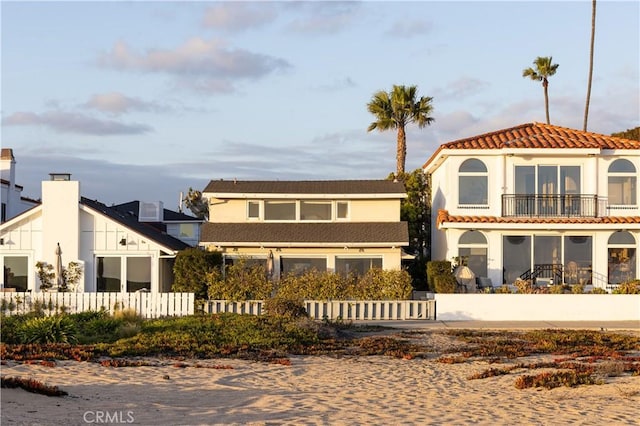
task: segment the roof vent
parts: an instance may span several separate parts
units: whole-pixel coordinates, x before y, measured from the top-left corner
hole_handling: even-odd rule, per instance
[[[163,217],[163,203],[160,201],[156,202],[139,202],[139,211],[138,220],[141,222],[162,222],[164,218]]]
[[[50,180],[53,181],[70,181],[71,179],[71,174],[67,173],[50,173]]]

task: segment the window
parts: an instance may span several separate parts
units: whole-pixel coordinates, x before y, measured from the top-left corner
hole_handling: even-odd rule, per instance
[[[636,278],[637,250],[637,244],[635,238],[631,233],[624,231],[612,233],[608,241],[608,282],[611,284],[619,284]]]
[[[185,223],[181,223],[183,224],[179,224],[179,233],[180,237],[193,238],[195,237],[196,224]]]
[[[264,202],[264,220],[281,221],[291,221],[296,220],[296,201],[279,201],[275,200],[273,201],[269,200]]]
[[[462,163],[459,169],[459,205],[488,205],[488,175],[486,166],[482,161],[475,159],[468,159]]]
[[[464,264],[472,270],[477,277],[487,277],[487,241],[484,235],[478,231],[466,231],[460,238],[458,244],[459,249],[458,250],[459,256],[464,260]]]
[[[98,292],[133,292],[144,289],[151,291],[151,258],[143,256],[137,257],[121,257],[117,256],[107,257],[96,257],[96,288]]]
[[[320,220],[325,221],[330,221],[332,216],[332,205],[331,201],[311,201],[301,200],[300,203],[300,220],[309,220],[316,221]]]
[[[345,201],[337,201],[336,204],[336,215],[337,219],[347,219],[349,215],[349,203]]]
[[[126,286],[127,292],[134,292],[140,290],[144,290],[151,291],[151,259],[148,257],[129,257],[126,259],[127,271],[127,281]]]
[[[578,214],[580,209],[581,177],[581,166],[537,165],[539,166],[515,166],[515,180],[514,184],[516,197],[516,213],[520,215],[539,215]]]
[[[28,257],[24,256],[6,256],[4,259],[4,288],[13,288],[18,292],[26,292],[28,284]]]
[[[97,292],[121,292],[121,257],[97,257]]]
[[[363,257],[336,257],[335,262],[335,272],[344,275],[354,274],[360,276],[365,274],[369,270],[375,268],[382,269],[382,258],[376,257],[369,258]]]
[[[281,270],[283,275],[290,274],[300,274],[313,269],[323,272],[327,270],[327,263],[326,258],[313,258],[291,257],[281,257]]]
[[[260,216],[260,202],[258,201],[248,201],[247,204],[247,217],[250,219],[258,219]]]
[[[637,183],[636,168],[629,160],[623,159],[619,159],[610,164],[608,171],[608,201],[610,205],[637,205]]]

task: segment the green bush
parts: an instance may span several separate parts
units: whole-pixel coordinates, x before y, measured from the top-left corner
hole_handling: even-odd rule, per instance
[[[249,264],[246,259],[239,259],[232,265],[226,266],[224,277],[219,269],[215,269],[207,274],[206,279],[208,287],[208,295],[209,299],[214,299],[238,301],[265,299],[272,296],[274,288],[274,284],[269,278],[264,265],[260,264]]]
[[[356,298],[364,300],[405,300],[410,298],[412,293],[411,277],[407,271],[403,270],[393,270],[371,269],[357,281],[356,294]]]
[[[72,320],[67,315],[54,315],[56,316],[33,318],[29,319],[20,325],[18,332],[20,343],[72,343],[76,342],[76,327]]]
[[[590,294],[608,294],[608,293],[605,289],[598,287],[594,287],[590,292]]]
[[[452,273],[452,267],[450,261],[428,261],[427,264],[427,283],[429,290],[435,290],[435,277],[442,275]]]
[[[291,299],[280,297],[275,297],[264,300],[264,309],[267,315],[288,318],[292,319],[304,317],[308,317],[308,315],[301,299]]]
[[[441,275],[437,275],[434,277],[435,285],[435,291],[438,293],[455,293],[457,284],[457,282],[455,277],[450,271],[449,274]]]
[[[196,300],[202,300],[207,298],[207,275],[217,268],[220,268],[222,264],[222,254],[219,252],[210,252],[194,248],[189,248],[178,253],[176,257],[173,270],[174,274],[174,281],[172,287],[172,292],[194,292]]]

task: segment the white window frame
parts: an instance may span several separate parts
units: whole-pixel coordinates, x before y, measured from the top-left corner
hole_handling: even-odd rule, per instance
[[[350,217],[351,208],[350,207],[350,202],[348,201],[337,200],[336,202],[335,200],[335,213],[334,215],[335,221],[348,221]],[[346,206],[346,216],[344,217],[340,217],[339,214],[339,205],[341,204],[345,204]]]
[[[261,220],[263,216],[263,202],[260,200],[247,200],[246,209],[246,215],[247,219],[253,221],[257,220]],[[250,216],[250,205],[253,203],[257,204],[258,208],[258,217]]]

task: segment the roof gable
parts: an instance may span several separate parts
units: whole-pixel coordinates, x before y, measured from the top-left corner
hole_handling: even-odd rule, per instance
[[[82,197],[79,203],[106,216],[124,226],[148,238],[158,244],[174,251],[186,249],[191,246],[178,239],[161,231],[151,224],[143,223],[138,221],[137,216],[128,212],[121,211],[113,207],[109,207],[102,203]]]

